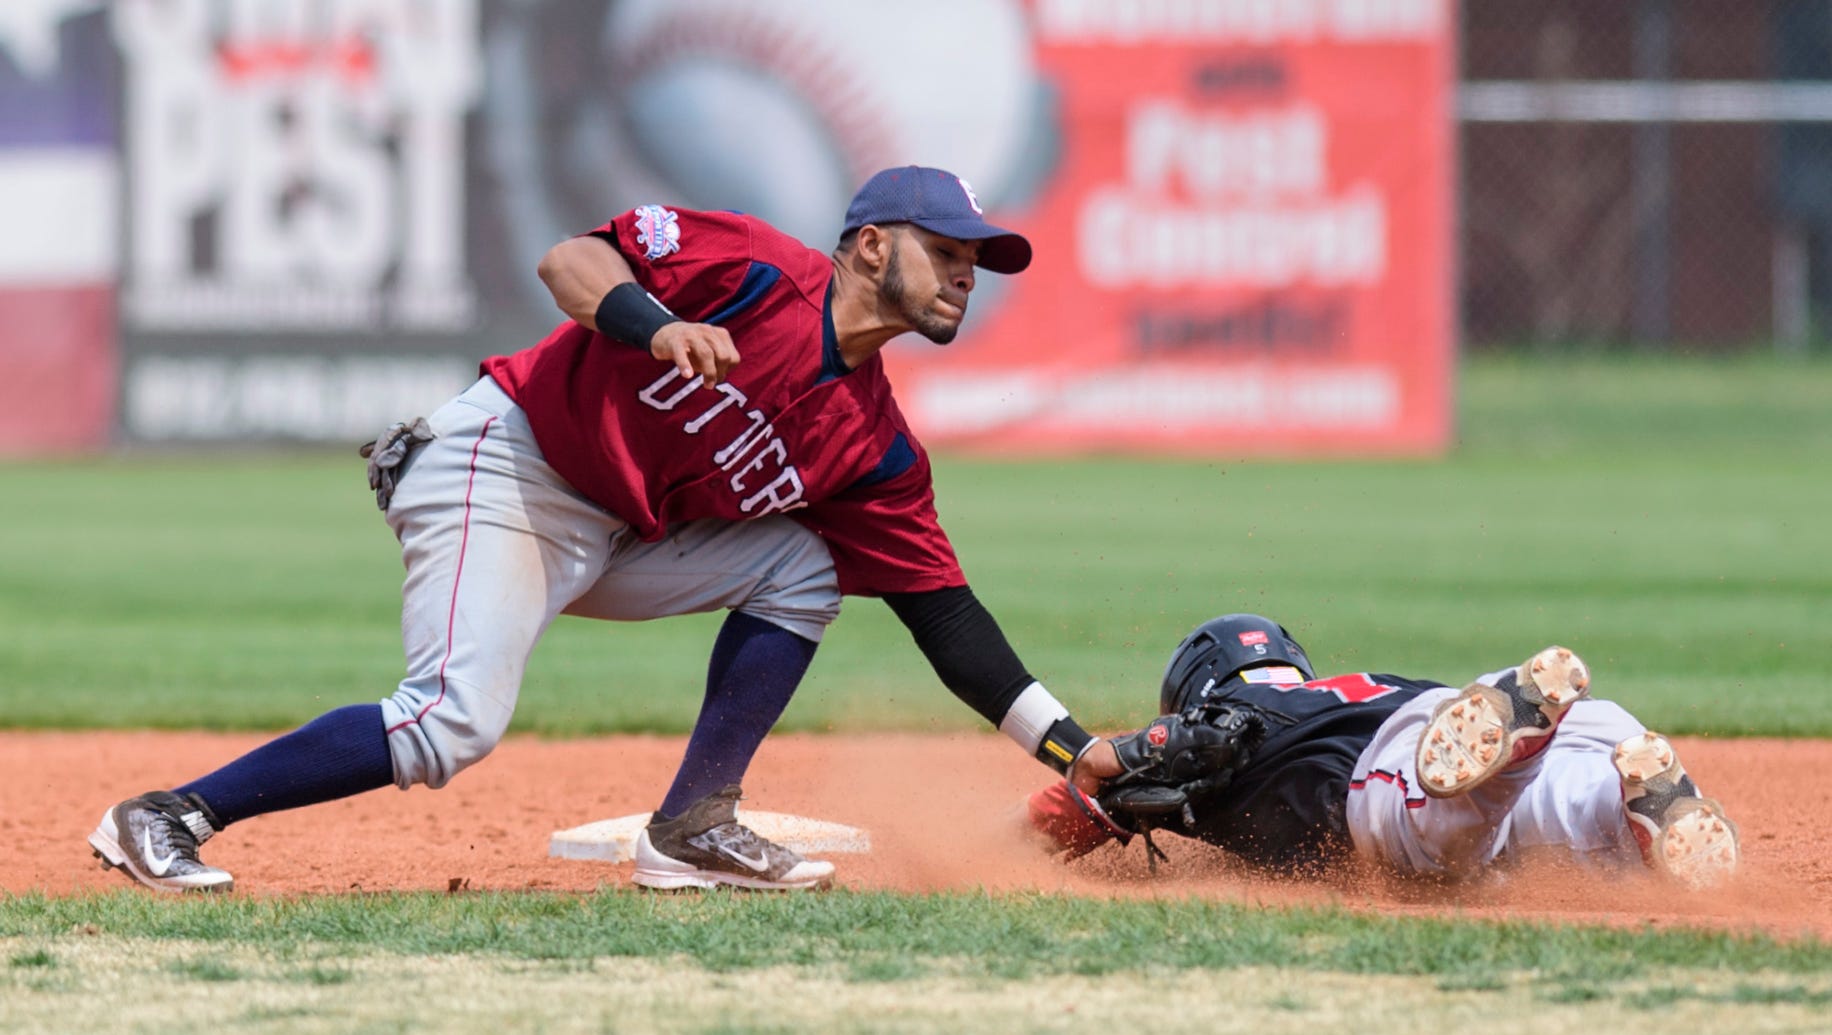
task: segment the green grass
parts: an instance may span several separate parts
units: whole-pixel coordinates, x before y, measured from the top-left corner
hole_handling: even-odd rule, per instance
[[[1096,900],[1049,894],[997,895],[971,892],[922,895],[838,891],[821,895],[755,896],[736,892],[670,897],[621,890],[585,895],[529,893],[327,895],[285,899],[233,896],[175,899],[125,891],[79,898],[0,895],[0,937],[43,942],[72,934],[225,943],[288,959],[376,951],[415,956],[484,953],[529,960],[587,960],[602,957],[685,959],[712,972],[786,966],[838,967],[851,981],[906,981],[944,971],[983,974],[1008,982],[1048,975],[1272,966],[1358,974],[1429,975],[1447,987],[1479,988],[1525,974],[1544,981],[1606,985],[1664,967],[1702,968],[1729,973],[1823,977],[1832,971],[1832,946],[1817,940],[1780,941],[1762,935],[1686,930],[1623,929],[1372,915],[1333,908],[1276,909],[1199,899]],[[187,978],[210,981],[235,981],[237,968],[213,956],[182,964]],[[336,985],[344,972],[320,962],[299,980]],[[15,958],[14,967],[53,967],[54,946]]]
[[[1471,362],[1464,371],[1459,443],[1446,459],[1367,462],[1095,459],[1012,462],[938,456],[938,505],[972,581],[1032,669],[1091,726],[1136,725],[1152,712],[1163,658],[1189,626],[1224,610],[1254,610],[1285,620],[1324,669],[1373,669],[1458,682],[1555,641],[1579,649],[1597,672],[1596,690],[1671,733],[1832,734],[1822,688],[1832,657],[1826,614],[1832,591],[1832,364],[1658,359]],[[128,454],[85,462],[0,464],[0,724],[18,727],[284,728],[341,704],[384,697],[400,674],[398,549],[362,484],[361,462],[351,453]],[[629,626],[561,619],[534,655],[515,728],[559,735],[618,730],[684,731],[692,721],[716,615]],[[850,600],[783,723],[789,729],[973,728],[979,720],[947,695],[888,610],[872,600]]]
[[[1135,1027],[1144,1015],[1163,1028],[1305,1035],[1320,1031],[1463,1028],[1478,1016],[1488,1028],[1572,1035],[1604,1030],[1819,1032],[1832,991],[1826,946],[1730,935],[1383,919],[1324,909],[1278,911],[1185,900],[1115,902],[1044,895],[649,896],[614,891],[585,896],[541,894],[327,896],[299,900],[94,896],[79,900],[0,899],[0,950],[32,960],[0,971],[0,1028],[19,1034],[166,1030],[174,1017],[205,1017],[233,1032],[821,1032],[918,1033],[1111,1032]]]

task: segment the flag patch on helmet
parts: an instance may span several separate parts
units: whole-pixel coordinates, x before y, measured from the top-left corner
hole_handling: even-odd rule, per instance
[[[637,243],[643,247],[645,256],[648,260],[653,261],[680,250],[681,231],[676,213],[658,205],[646,205],[636,208]]]
[[[1239,674],[1244,683],[1268,685],[1294,685],[1306,682],[1306,678],[1299,669],[1288,666],[1269,666],[1249,669]]]

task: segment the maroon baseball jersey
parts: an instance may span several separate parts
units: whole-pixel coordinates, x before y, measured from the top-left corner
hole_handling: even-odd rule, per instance
[[[730,333],[741,358],[724,383],[707,389],[640,347],[605,337],[569,319],[533,348],[487,360],[481,366],[523,408],[547,461],[569,483],[650,541],[661,538],[669,525],[707,517],[738,521],[785,511],[825,538],[845,593],[870,595],[924,591],[966,584],[936,515],[928,458],[897,407],[879,355],[848,371],[840,358],[830,310],[832,260],[756,219],[742,214],[695,212],[647,204],[594,231],[620,249],[643,287],[685,320],[722,326]]]

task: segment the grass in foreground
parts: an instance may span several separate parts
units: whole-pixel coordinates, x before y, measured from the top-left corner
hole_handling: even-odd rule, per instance
[[[219,1028],[240,1032],[422,1032],[498,1034],[505,1032],[928,1033],[1100,1032],[1134,1030],[1144,1014],[1161,1030],[1310,1035],[1323,1031],[1461,1029],[1480,1016],[1485,1030],[1586,1035],[1601,1030],[1816,1033],[1828,999],[1824,983],[1792,977],[1731,977],[1707,971],[1659,968],[1617,982],[1571,984],[1532,974],[1507,974],[1461,983],[1424,977],[1306,972],[1276,967],[1046,976],[1015,983],[959,971],[891,982],[851,980],[826,968],[795,966],[717,973],[683,962],[631,959],[525,961],[473,955],[421,959],[370,953],[285,959],[250,950],[188,942],[153,945],[122,939],[92,938],[47,961],[0,974],[0,1027],[21,1035],[83,1031],[167,1031],[174,1017],[209,1017]],[[162,965],[146,965],[153,950]]]
[[[1137,1020],[1142,1004],[1157,1004],[1172,1028],[1285,1032],[1413,1026],[1479,1013],[1535,1020],[1518,1031],[1575,1032],[1657,1023],[1671,1030],[1810,1031],[1832,998],[1832,949],[1820,943],[1683,931],[1653,932],[1373,917],[1326,909],[1271,911],[1197,900],[1085,901],[1059,896],[832,894],[819,896],[459,895],[400,894],[279,899],[167,899],[126,892],[82,899],[0,898],[0,1029],[23,1031],[150,1027],[173,1010],[218,1017],[238,1030],[337,1031],[1105,1031]]]
[[[1010,981],[1062,973],[1088,975],[1143,968],[1224,968],[1264,965],[1354,973],[1409,974],[1463,980],[1484,973],[1528,971],[1604,980],[1622,978],[1648,967],[1696,967],[1740,973],[1832,974],[1832,947],[1815,940],[1781,941],[1762,935],[1686,930],[1658,931],[1389,917],[1332,909],[1270,909],[1200,899],[1090,900],[1062,895],[908,894],[839,891],[817,895],[653,895],[624,890],[585,895],[530,893],[390,893],[281,899],[234,896],[170,898],[125,891],[77,898],[0,897],[0,938],[54,938],[85,929],[120,937],[234,942],[280,955],[333,947],[421,955],[488,953],[519,959],[685,958],[708,970],[738,970],[787,965],[840,966],[855,980],[897,980],[960,968]]]

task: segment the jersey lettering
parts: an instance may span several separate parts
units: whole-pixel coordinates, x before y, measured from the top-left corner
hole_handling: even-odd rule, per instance
[[[746,417],[751,420],[751,424],[723,449],[714,454],[714,462],[727,470],[759,441],[774,432],[760,411],[746,411]]]
[[[1365,672],[1338,676],[1296,685],[1275,687],[1282,692],[1304,691],[1330,693],[1347,703],[1359,703],[1375,699],[1399,691],[1398,687],[1374,682]]]
[[[746,475],[755,472],[760,471],[770,456],[774,454],[779,468],[783,466],[787,458],[786,446],[772,433],[768,436],[770,440],[766,447],[757,453],[751,461],[732,475],[730,482],[733,492],[738,493],[746,491],[743,483]]]
[[[802,500],[803,486],[795,468],[789,467],[783,469],[776,479],[757,493],[740,502],[740,510],[748,514],[762,501],[768,500],[770,504],[758,512],[758,516],[775,512],[796,509],[808,505]]]
[[[721,383],[715,387],[726,398],[686,425],[683,429],[689,434],[696,434],[711,420],[718,414],[734,404],[741,405],[748,402],[748,398],[738,389],[726,383]]]
[[[729,489],[739,497],[739,512],[752,517],[805,506],[803,499],[804,485],[795,466],[789,462],[787,445],[776,435],[774,425],[761,410],[751,408],[740,411],[747,424],[727,445],[714,453],[713,462],[728,473],[748,456],[750,460],[730,475]],[[637,393],[640,401],[659,412],[671,412],[689,399],[702,384],[697,375],[684,378],[675,367]],[[748,397],[739,389],[728,384],[716,385],[709,406],[681,428],[687,435],[697,435],[724,412],[747,405]],[[753,493],[747,482],[750,475],[762,473],[769,466],[777,472],[774,478]],[[679,388],[672,387],[675,380],[685,380]]]
[[[671,396],[664,398],[660,395],[661,390],[680,375],[678,368],[671,370],[641,391],[638,396],[641,401],[654,408],[665,412],[672,410],[696,390],[701,384],[698,377],[688,379],[684,385]]]

